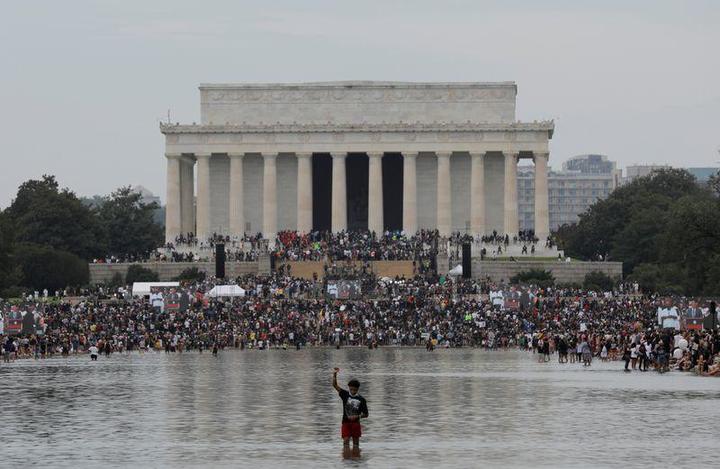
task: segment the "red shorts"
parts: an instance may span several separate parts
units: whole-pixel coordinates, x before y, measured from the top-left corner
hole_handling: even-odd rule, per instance
[[[362,434],[360,422],[356,421],[348,421],[342,423],[341,432],[342,439],[347,438],[360,438]]]

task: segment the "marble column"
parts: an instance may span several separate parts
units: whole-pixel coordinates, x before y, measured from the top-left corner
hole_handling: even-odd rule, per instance
[[[230,235],[238,237],[242,237],[245,230],[243,177],[243,166],[244,154],[240,153],[228,153],[230,161],[230,175],[229,198],[229,221]]]
[[[403,229],[407,236],[414,235],[417,231],[417,180],[416,163],[418,154],[413,152],[411,153],[403,153]]]
[[[517,188],[517,171],[518,153],[504,153],[505,158],[504,179],[504,232],[511,237],[518,235],[518,211]]]
[[[194,169],[195,161],[189,157],[183,157],[181,164],[181,228],[183,234],[191,233],[195,233],[195,218],[194,195]]]
[[[451,232],[451,187],[450,162],[451,152],[437,152],[437,228],[441,236],[448,236]]]
[[[470,203],[471,219],[471,233],[474,235],[485,235],[485,205],[484,182],[485,177],[484,168],[485,153],[471,153],[471,185],[470,189],[471,197]]]
[[[347,202],[346,179],[346,154],[332,154],[332,183],[331,220],[332,232],[336,233],[347,229]]]
[[[277,231],[277,187],[276,154],[263,154],[263,161],[263,229],[262,233],[264,238],[270,240],[271,245],[274,242]]]
[[[176,236],[180,234],[182,229],[181,222],[182,217],[181,210],[181,155],[177,154],[166,154],[167,164],[167,191],[165,232],[166,242],[170,242],[174,241]]]
[[[368,230],[376,233],[379,237],[384,231],[384,218],[383,195],[382,166],[382,162],[383,152],[368,152]]]
[[[197,167],[197,192],[196,211],[197,237],[202,240],[206,239],[211,235],[210,222],[210,169],[211,153],[196,153]]]
[[[302,233],[307,233],[312,231],[313,221],[313,204],[312,193],[313,189],[312,176],[312,153],[296,153],[297,161],[297,230]]]
[[[549,234],[549,207],[548,184],[548,153],[534,153],[535,175],[535,199],[534,216],[535,220],[534,227],[536,236],[541,242],[546,239]]]

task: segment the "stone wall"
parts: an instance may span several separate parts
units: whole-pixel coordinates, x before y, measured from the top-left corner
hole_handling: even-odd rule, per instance
[[[378,277],[388,277],[392,278],[396,277],[407,278],[411,278],[414,276],[413,263],[412,261],[372,261],[371,263],[373,271]]]
[[[324,261],[285,261],[277,264],[275,268],[280,268],[280,266],[289,266],[291,275],[298,278],[309,280],[313,280],[313,274],[317,275],[318,279],[322,279],[324,276]]]
[[[228,156],[224,155],[213,155],[210,160],[210,228],[211,232],[222,233],[229,233],[229,195],[230,173],[230,162]]]
[[[418,229],[435,229],[437,217],[436,215],[437,205],[437,160],[434,154],[430,153],[420,153],[417,158],[416,164],[417,214]]]
[[[262,200],[263,186],[263,163],[262,156],[257,154],[248,154],[243,159],[243,192],[244,202],[243,207],[245,219],[245,231],[249,233],[255,233],[262,230],[263,208]],[[210,206],[211,210],[210,231],[223,234],[229,234],[229,158],[222,154],[214,154],[210,161]],[[295,229],[297,221],[296,215],[297,209],[297,160],[293,154],[282,153],[277,158],[278,217],[277,224],[278,230]]]
[[[256,233],[262,231],[263,209],[263,163],[262,156],[257,154],[244,155],[243,162],[243,184],[245,228],[246,233]]]
[[[201,120],[204,125],[213,124],[258,125],[275,123],[288,124],[344,123],[353,124],[378,124],[388,122],[426,123],[443,122],[487,122],[510,123],[515,122],[516,85],[512,82],[488,83],[433,83],[342,81],[314,83],[201,84],[200,88],[201,106]]]
[[[506,281],[520,272],[532,269],[550,270],[558,283],[582,283],[586,274],[595,271],[603,272],[613,277],[622,277],[622,262],[564,262],[550,261],[546,262],[532,261],[482,261],[473,258],[472,269],[473,277],[489,277],[494,281]],[[194,267],[214,276],[215,262],[151,262],[139,264],[157,273],[162,281],[169,281],[178,276],[183,270]],[[226,277],[232,277],[249,274],[266,275],[270,273],[270,262],[268,256],[262,256],[258,262],[226,262]],[[373,271],[380,277],[409,277],[413,275],[412,261],[371,261]],[[116,273],[125,276],[131,263],[121,263],[117,264],[89,264],[90,284],[104,283],[110,281]],[[323,261],[297,261],[287,263],[292,265],[292,274],[304,278],[311,279],[313,273],[317,271],[319,278],[323,278]],[[447,274],[447,259],[443,257],[438,259],[440,274]]]
[[[484,162],[485,176],[484,180],[486,207],[486,233],[492,233],[493,229],[500,233],[504,233],[504,157],[502,153],[494,152],[486,155]],[[417,183],[418,229],[435,229],[437,217],[437,160],[434,153],[419,153],[416,165]],[[470,217],[470,188],[471,162],[469,152],[454,152],[450,160],[451,170],[452,231],[466,232],[469,227]]]
[[[452,231],[466,232],[470,227],[470,206],[471,198],[470,194],[471,180],[471,162],[469,153],[465,152],[459,153],[455,152],[450,159],[451,183],[451,227]]]
[[[150,262],[146,263],[139,263],[142,267],[147,268],[158,274],[160,281],[171,281],[185,270],[189,268],[196,267],[201,271],[205,272],[209,275],[215,275],[215,266],[214,262]],[[105,283],[110,281],[117,272],[124,277],[132,263],[119,263],[117,264],[89,264],[90,278],[90,284]],[[261,273],[269,273],[269,258],[267,257],[256,262],[230,262],[226,263],[226,277],[233,277],[241,275]]]
[[[545,262],[537,261],[499,261],[472,259],[472,275],[476,278],[484,278],[489,276],[494,281],[508,281],[513,276],[520,272],[535,269],[551,271],[557,283],[582,283],[586,274],[595,271],[603,272],[612,277],[622,278],[622,262],[583,262],[579,261],[567,262],[549,261]]]
[[[485,229],[486,233],[492,233],[494,229],[499,233],[504,233],[504,158],[503,154],[497,153],[486,155],[484,163],[485,174],[484,185],[485,187],[486,225]]]
[[[294,154],[280,154],[277,158],[277,213],[278,217],[277,226],[277,230],[295,230],[297,227],[297,159]]]

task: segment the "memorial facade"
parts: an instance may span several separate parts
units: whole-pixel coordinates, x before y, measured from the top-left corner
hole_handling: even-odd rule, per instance
[[[517,163],[520,158],[533,159],[535,167],[535,232],[541,240],[549,233],[547,168],[553,121],[518,122],[514,119],[517,88],[514,82],[474,83],[329,82],[296,84],[201,84],[201,122],[188,125],[165,123],[160,126],[165,138],[167,169],[166,237],[169,242],[182,233],[194,233],[201,239],[216,233],[234,236],[260,232],[271,241],[279,230],[369,229],[375,231],[402,229],[412,234],[420,229],[437,229],[442,233],[518,233]]]

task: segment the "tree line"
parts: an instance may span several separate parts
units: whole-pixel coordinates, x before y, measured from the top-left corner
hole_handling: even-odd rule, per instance
[[[0,213],[0,297],[16,296],[26,290],[38,290],[46,288],[52,292],[70,286],[82,286],[88,283],[88,263],[95,259],[113,255],[120,258],[142,257],[163,243],[163,226],[155,221],[154,216],[159,207],[156,203],[144,204],[141,195],[129,187],[122,187],[92,203],[83,200],[67,188],[60,188],[55,176],[45,175],[41,179],[25,181],[20,187],[10,206]]]
[[[581,214],[577,223],[560,227],[554,234],[566,255],[583,260],[603,259],[622,261],[624,274],[630,280],[637,281],[645,291],[687,295],[720,295],[720,183],[720,177],[714,176],[707,185],[700,185],[689,172],[679,169],[663,169],[637,179],[613,191],[607,199],[596,201],[585,213]]]

